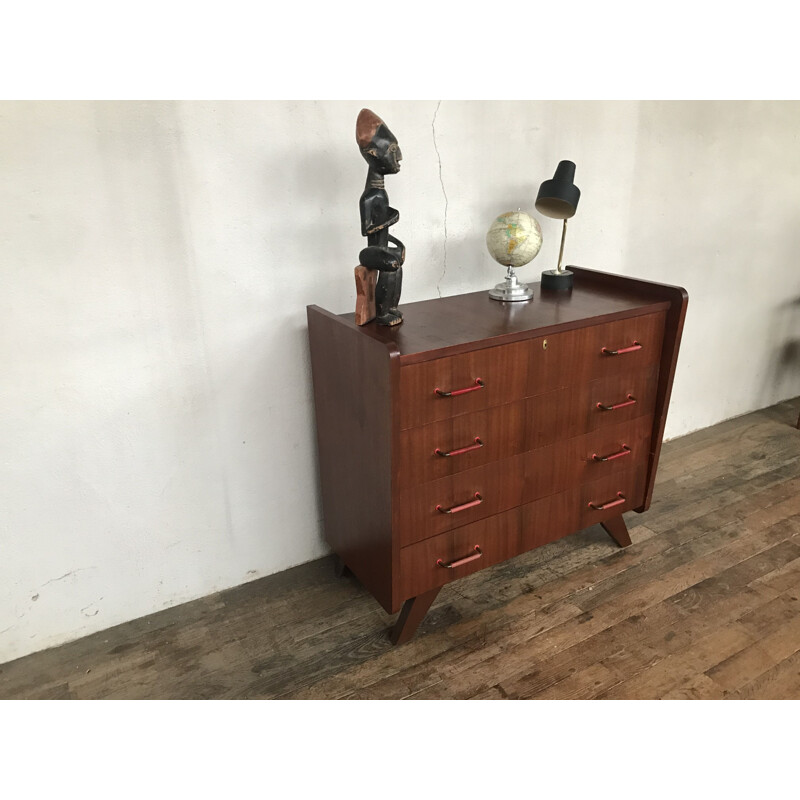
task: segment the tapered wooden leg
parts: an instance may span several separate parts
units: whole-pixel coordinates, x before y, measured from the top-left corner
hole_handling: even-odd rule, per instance
[[[410,599],[405,602],[397,620],[390,632],[390,640],[396,645],[404,643],[412,637],[420,623],[425,616],[441,588],[438,587],[434,589]]]
[[[799,430],[800,428],[800,416],[798,416],[798,418],[796,426]]]
[[[622,515],[610,519],[600,523],[613,540],[621,547],[625,547],[631,544],[631,540],[625,523]]]

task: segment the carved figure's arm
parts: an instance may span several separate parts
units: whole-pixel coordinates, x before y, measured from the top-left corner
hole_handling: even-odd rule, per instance
[[[367,236],[377,233],[397,223],[399,219],[399,211],[388,206],[388,197],[383,189],[368,189],[361,196],[359,205],[361,218],[362,235]]]
[[[365,192],[360,201],[362,228],[362,234],[369,237],[370,244],[360,254],[360,263],[368,268],[389,271],[397,270],[404,262],[405,248],[397,239],[389,235],[387,229],[398,221],[399,213],[387,205],[385,192]]]
[[[361,227],[363,236],[368,236],[380,231],[382,227],[380,211],[380,203],[376,202],[377,198],[373,194],[368,195],[362,195],[360,204],[361,218]]]
[[[377,226],[374,230],[379,230],[385,228],[395,225],[399,220],[399,212],[395,209],[391,208],[387,208],[386,212],[387,216],[386,221]]]

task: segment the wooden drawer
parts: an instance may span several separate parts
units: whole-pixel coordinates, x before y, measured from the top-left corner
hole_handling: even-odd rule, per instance
[[[660,361],[666,313],[660,312],[578,329],[531,340],[528,371],[527,396],[535,396],[560,387],[578,385],[597,378],[636,373]]]
[[[534,449],[590,431],[604,428],[652,414],[654,410],[658,381],[659,364],[653,364],[637,372],[615,375],[576,385],[560,388],[527,400],[526,417],[526,449]]]
[[[525,504],[522,508],[522,544],[525,551],[557,540],[579,529],[580,507],[580,489],[574,488]]]
[[[596,480],[633,469],[645,470],[649,459],[653,420],[651,416],[624,423],[525,453],[525,478],[523,492],[523,502],[529,502],[548,495],[563,491],[570,487]],[[608,460],[595,460],[594,455]]]
[[[452,528],[460,527],[520,505],[522,501],[524,477],[524,455],[518,455],[511,458],[413,487],[400,492],[393,508],[394,529],[399,532],[401,547],[434,536]],[[444,511],[455,508],[450,514]]]
[[[581,485],[579,529],[582,529],[629,511],[642,504],[647,470],[639,468],[618,473]]]
[[[567,490],[571,486],[599,480],[635,470],[645,471],[649,459],[653,417],[643,417],[636,420],[574,438],[570,440],[405,489],[400,493],[393,509],[393,521],[403,547],[526,503]],[[451,513],[444,513],[436,508],[457,508]],[[599,461],[592,458],[595,454],[602,458],[612,456],[609,460]]]
[[[403,548],[400,552],[400,591],[402,598],[412,597],[488,566],[508,559],[524,551],[521,533],[521,511],[518,507],[508,511]],[[477,555],[476,546],[480,549],[480,556],[459,566],[448,568],[437,563],[448,564],[461,559]]]
[[[596,481],[621,472],[638,471],[646,471],[650,456],[653,424],[652,415],[593,432],[570,442],[581,468],[576,478],[576,483],[584,484]]]
[[[459,355],[401,367],[400,372],[400,397],[398,409],[401,430],[512,402],[525,397],[529,342],[519,342],[508,345],[482,349]],[[444,393],[451,393],[448,397],[438,393]]]
[[[617,473],[521,506],[522,546],[525,551],[557,540],[577,531],[619,515],[636,507],[641,503],[645,485],[645,470],[637,469]],[[619,501],[618,491],[625,496],[624,502],[604,510],[596,510],[589,507],[589,502],[599,505]]]
[[[526,401],[522,401],[451,418],[400,432],[396,468],[396,487],[400,489],[435,480],[518,454],[525,449]],[[449,456],[438,453],[454,453]]]
[[[561,538],[579,529],[580,507],[580,489],[572,489],[525,505],[403,548],[400,553],[400,591],[403,598],[412,597],[491,565],[516,556],[532,548]],[[439,560],[444,565],[477,555],[476,546],[480,549],[480,557],[450,568],[440,565]]]

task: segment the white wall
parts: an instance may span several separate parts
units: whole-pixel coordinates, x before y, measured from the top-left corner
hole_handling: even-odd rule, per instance
[[[357,204],[367,170],[354,141],[355,116],[363,105],[374,109],[398,136],[405,157],[401,174],[387,178],[388,193],[402,217],[395,231],[407,246],[403,302],[489,288],[503,276],[485,250],[484,234],[494,214],[519,207],[532,212],[537,187],[564,157],[575,161],[582,200],[567,239],[566,262],[685,286],[691,298],[666,435],[671,438],[800,393],[800,271],[796,267],[800,200],[800,104],[792,102],[363,102],[236,102],[222,103],[58,102],[0,103],[0,453],[0,662],[319,557],[328,552],[321,535],[305,313],[311,302],[341,313],[354,307],[353,269],[361,246]],[[520,277],[531,280],[557,260],[559,223],[540,217],[546,244]]]

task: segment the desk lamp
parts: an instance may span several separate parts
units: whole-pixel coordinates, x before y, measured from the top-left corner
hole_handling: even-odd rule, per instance
[[[535,205],[536,209],[545,216],[556,219],[564,219],[557,269],[542,272],[541,290],[570,290],[573,285],[573,273],[562,268],[562,261],[568,219],[575,215],[580,196],[580,190],[574,185],[575,163],[563,159],[558,165],[553,178],[545,181],[540,186]]]

